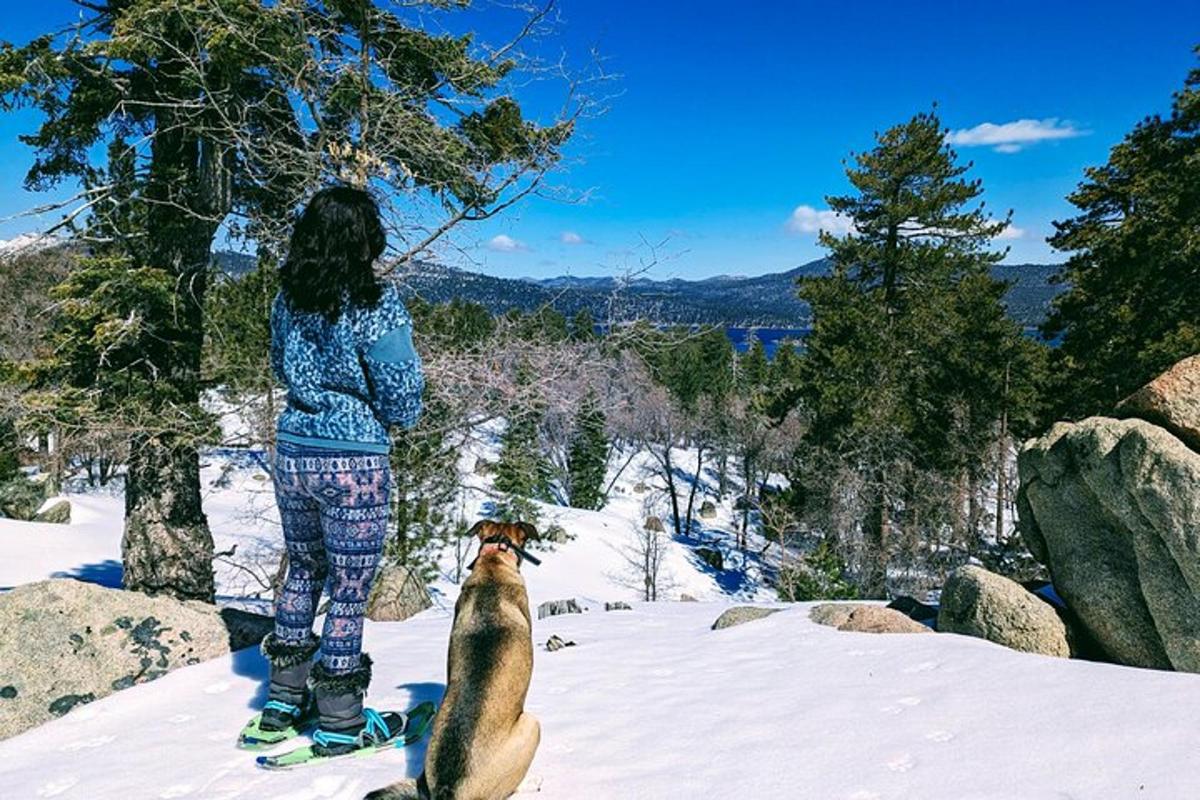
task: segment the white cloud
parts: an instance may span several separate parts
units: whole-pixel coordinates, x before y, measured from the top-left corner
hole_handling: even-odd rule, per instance
[[[971,128],[959,129],[948,133],[945,140],[950,144],[960,146],[989,146],[999,153],[1015,153],[1027,146],[1041,141],[1067,139],[1087,135],[1087,132],[1057,118],[1021,119],[1000,124],[985,122]]]
[[[499,234],[490,239],[487,244],[488,249],[498,252],[513,252],[524,251],[529,249],[526,244],[507,235],[503,234]]]
[[[998,240],[1014,240],[1019,239],[1025,236],[1027,232],[1026,230],[1010,223],[1008,226],[995,237]]]
[[[587,241],[579,234],[572,231],[563,231],[560,235],[560,242],[567,245],[580,245],[585,243]]]
[[[853,231],[853,219],[832,210],[826,209],[820,210],[808,205],[800,205],[793,211],[786,224],[787,229],[795,233],[806,234],[815,234],[822,230],[832,234],[842,235]]]

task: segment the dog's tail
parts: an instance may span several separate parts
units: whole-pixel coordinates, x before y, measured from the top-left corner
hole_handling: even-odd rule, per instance
[[[427,800],[427,795],[419,791],[417,783],[411,780],[404,780],[371,792],[365,796],[363,800]]]

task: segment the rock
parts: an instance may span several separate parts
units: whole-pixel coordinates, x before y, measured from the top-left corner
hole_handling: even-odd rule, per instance
[[[686,593],[680,595],[679,602],[690,602],[692,603],[699,602],[698,599],[691,595]]]
[[[39,522],[61,524],[69,524],[71,517],[71,505],[69,500],[63,499],[54,502],[39,512],[34,517],[34,521]]]
[[[615,602],[605,602],[605,611],[632,610],[632,607],[627,603],[619,601]]]
[[[707,565],[715,570],[720,571],[724,569],[723,556],[720,551],[712,548],[697,548],[695,552],[698,557]]]
[[[540,541],[558,544],[564,544],[575,538],[569,534],[563,526],[556,524],[552,524],[540,533]]]
[[[551,616],[567,614],[579,614],[583,612],[574,598],[570,599],[544,602],[538,606],[537,615],[539,620]]]
[[[809,616],[814,623],[836,628],[846,623],[854,610],[863,606],[857,604],[839,603],[827,603],[814,606],[810,611]]]
[[[938,615],[938,607],[921,602],[909,596],[902,596],[888,603],[886,608],[897,610],[914,620],[923,623],[933,623]]]
[[[1195,451],[1200,452],[1200,353],[1181,361],[1121,402],[1116,409],[1116,416],[1126,418],[1131,417],[1141,419],[1164,428],[1172,433]]]
[[[648,491],[648,486],[643,482],[639,482],[632,487],[632,491],[635,493],[641,494]]]
[[[48,496],[45,482],[34,481],[22,475],[0,484],[0,517],[21,520],[32,520]]]
[[[943,587],[937,625],[940,632],[961,634],[984,639],[1019,651],[1066,658],[1071,655],[1067,627],[1053,607],[1014,581],[975,566],[963,566],[953,572]]]
[[[782,610],[777,608],[768,608],[752,606],[736,606],[726,610],[716,619],[711,627],[712,630],[719,630],[732,627],[767,617]]]
[[[552,635],[545,645],[545,649],[550,652],[553,652],[568,647],[576,646],[575,641],[565,641],[557,635]]]
[[[386,564],[377,575],[368,600],[366,615],[370,620],[394,622],[403,621],[432,606],[431,599],[425,585],[406,567],[394,564]]]
[[[835,627],[840,631],[887,634],[894,633],[930,633],[931,629],[911,619],[897,610],[876,605],[838,603],[840,604],[822,604],[814,607],[810,612],[810,619],[819,624]]]
[[[54,579],[20,586],[0,596],[0,705],[0,739],[7,738],[123,688],[151,681],[174,669],[231,653],[231,633],[216,606],[112,589],[68,579]],[[239,628],[239,645],[247,644],[245,630]]]
[[[713,502],[707,500],[702,503],[699,513],[700,518],[707,519],[714,519],[717,515],[717,508]]]
[[[258,646],[269,632],[274,630],[274,617],[232,608],[222,608],[219,612],[228,633],[230,641],[230,650],[235,651],[250,647]]]
[[[1200,540],[1200,454],[1188,448],[1177,436],[1144,420],[1095,417],[1076,423],[1058,423],[1044,436],[1026,443],[1017,461],[1021,486],[1017,497],[1020,533],[1034,556],[1049,568],[1054,587],[1082,627],[1109,658],[1126,665],[1200,672]]]
[[[656,516],[648,516],[645,520],[644,525],[644,529],[648,531],[659,532],[666,532],[662,520]]]

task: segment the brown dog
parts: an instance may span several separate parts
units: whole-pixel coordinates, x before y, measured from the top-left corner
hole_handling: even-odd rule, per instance
[[[523,709],[531,678],[533,654],[528,596],[520,572],[521,548],[538,534],[532,525],[481,521],[470,531],[481,540],[481,549],[457,602],[449,646],[447,691],[435,721],[422,775],[415,786],[422,800],[502,800],[513,794],[528,770],[540,740],[540,724]],[[366,800],[397,800],[414,796],[412,782],[403,782],[369,794]]]

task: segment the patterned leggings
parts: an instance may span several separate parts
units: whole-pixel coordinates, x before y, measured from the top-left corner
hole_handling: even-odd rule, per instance
[[[310,635],[320,597],[328,581],[331,600],[322,635],[321,656],[324,667],[333,674],[349,672],[358,667],[367,602],[387,530],[390,475],[387,455],[303,448],[280,441],[275,461],[274,484],[289,561],[286,583],[276,602],[276,635],[285,642],[301,642]]]

